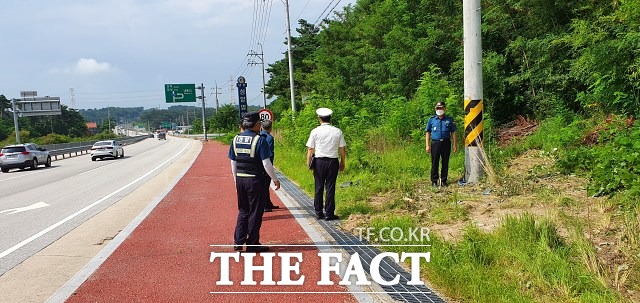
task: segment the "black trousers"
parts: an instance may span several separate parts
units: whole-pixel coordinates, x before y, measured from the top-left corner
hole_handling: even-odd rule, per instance
[[[440,178],[443,184],[447,182],[448,174],[448,169],[449,161],[451,150],[451,142],[448,138],[442,141],[438,140],[431,140],[431,182],[436,184]],[[440,174],[438,173],[440,161],[442,162],[442,168]]]
[[[241,245],[245,244],[249,245],[259,245],[259,232],[261,227],[266,198],[265,200],[264,190],[265,182],[263,177],[236,177],[236,186],[238,201],[238,211],[239,209],[234,237],[234,245]]]
[[[264,179],[265,185],[264,187],[265,193],[264,192],[265,198],[265,208],[268,209],[272,209],[274,206],[270,198],[270,187],[271,181],[272,179],[268,176],[267,175]]]
[[[339,168],[339,160],[336,158],[316,158],[314,169],[315,192],[314,199],[314,206],[316,215],[326,214],[326,216],[335,216],[335,186]],[[323,195],[326,189],[326,199],[323,199]]]

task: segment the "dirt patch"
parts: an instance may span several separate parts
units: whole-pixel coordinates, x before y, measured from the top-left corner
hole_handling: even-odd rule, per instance
[[[499,128],[497,132],[499,144],[502,145],[513,142],[519,138],[524,137],[535,132],[538,126],[538,122],[529,120],[529,119],[522,116],[518,116],[514,121],[510,122]]]

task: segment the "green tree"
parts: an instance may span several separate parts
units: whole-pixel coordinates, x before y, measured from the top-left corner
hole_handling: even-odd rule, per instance
[[[239,111],[237,106],[229,104],[225,104],[218,109],[220,110],[207,120],[210,130],[221,132],[236,132],[239,127]]]
[[[615,112],[628,115],[640,115],[640,0],[627,0],[625,1],[616,1],[610,6],[598,6],[593,4],[589,7],[593,18],[575,19],[571,25],[571,32],[562,40],[568,44],[575,55],[575,59],[571,61],[570,74],[585,85],[586,89],[578,93],[578,100],[585,110],[589,112]]]
[[[295,29],[300,36],[291,38],[294,73],[294,78],[297,103],[298,108],[301,104],[300,100],[309,95],[312,91],[312,85],[309,79],[315,71],[315,63],[311,56],[319,46],[316,37],[320,29],[309,23],[305,19],[301,19],[297,22],[301,28]],[[265,88],[268,98],[277,97],[270,105],[269,107],[278,117],[285,110],[289,108],[291,103],[290,94],[289,61],[285,52],[285,57],[268,66],[266,70],[270,78]]]
[[[4,95],[0,95],[0,119],[12,119],[11,114],[9,111],[12,107],[11,101],[8,100]]]

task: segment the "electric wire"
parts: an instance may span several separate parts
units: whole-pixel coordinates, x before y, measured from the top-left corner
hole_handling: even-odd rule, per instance
[[[329,3],[322,12],[319,16],[314,23],[314,26],[317,26],[319,21],[325,13],[329,8],[331,5],[335,0],[331,0]]]

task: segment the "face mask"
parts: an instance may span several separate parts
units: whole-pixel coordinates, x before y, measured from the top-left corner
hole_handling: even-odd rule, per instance
[[[436,115],[441,116],[444,114],[444,110],[439,110],[441,109],[437,110],[436,111]]]

